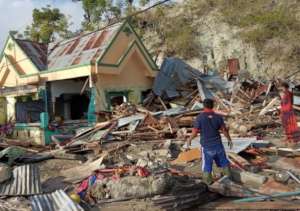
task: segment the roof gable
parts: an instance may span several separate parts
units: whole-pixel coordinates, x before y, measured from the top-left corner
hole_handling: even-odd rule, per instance
[[[23,51],[29,58],[38,69],[39,70],[45,70],[47,67],[47,45],[45,44],[35,42],[27,40],[25,40],[15,39],[16,42]]]
[[[144,59],[145,59],[152,70],[158,70],[158,68],[156,64],[153,60],[151,56],[141,40],[129,22],[125,22],[123,25],[116,34],[109,45],[100,57],[98,58],[97,63],[99,65],[107,66],[116,67],[120,66],[122,62],[123,62],[127,55],[134,46],[138,46],[138,51],[142,54]],[[104,61],[105,56],[110,53],[115,53],[113,52],[109,52],[112,50],[112,46],[119,37],[121,32],[123,32],[129,36],[133,33],[134,38],[133,42],[129,43],[128,47],[127,49],[123,49],[123,54],[119,57],[118,61],[113,64],[114,63],[108,63]]]
[[[24,52],[17,41],[10,34],[7,38],[6,42],[0,56],[0,63],[4,62],[7,63],[9,62],[9,66],[11,66],[16,70],[18,71],[19,75],[24,75],[29,74],[38,73],[38,69],[31,59],[28,55],[28,54]]]

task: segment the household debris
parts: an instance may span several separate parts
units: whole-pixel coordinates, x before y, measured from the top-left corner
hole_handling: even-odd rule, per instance
[[[281,144],[282,132],[278,111],[279,102],[276,81],[263,82],[248,78],[244,79],[237,77],[236,81],[226,81],[216,74],[203,74],[177,59],[169,58],[163,64],[150,93],[141,106],[125,103],[114,107],[112,111],[105,111],[106,117],[105,121],[83,126],[78,123],[75,134],[65,136],[61,142],[57,135],[55,141],[46,147],[4,138],[0,143],[0,159],[2,163],[0,167],[0,196],[23,196],[29,198],[32,204],[32,209],[37,211],[40,207],[51,210],[57,210],[62,207],[66,210],[77,210],[88,209],[93,206],[101,207],[108,203],[147,199],[158,209],[171,210],[182,210],[220,200],[233,200],[226,197],[235,197],[247,201],[272,199],[278,204],[282,195],[287,200],[300,200],[296,196],[300,187],[299,156],[300,149],[283,148]],[[191,134],[194,120],[203,108],[202,101],[209,97],[215,98],[216,112],[223,116],[230,130],[234,145],[231,150],[227,145],[227,140],[222,136],[224,147],[232,166],[232,178],[224,177],[220,171],[214,167],[213,174],[214,183],[208,187],[202,182],[201,159],[199,136],[193,140],[189,150],[186,146],[186,138]],[[53,173],[41,182],[37,165],[47,166],[53,160],[58,161],[54,178]],[[47,167],[41,173],[46,175]],[[52,186],[51,191],[45,186]]]

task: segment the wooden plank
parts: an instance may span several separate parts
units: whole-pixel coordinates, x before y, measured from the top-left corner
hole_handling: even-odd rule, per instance
[[[160,102],[165,110],[168,110],[165,104],[159,95],[158,98]]]
[[[227,154],[229,157],[230,158],[236,162],[244,168],[251,165],[247,160],[237,154],[232,152],[228,152]]]
[[[267,106],[266,106],[260,111],[259,116],[265,115],[268,111],[274,107],[275,107],[276,104],[280,102],[279,101],[277,97],[276,97],[272,99]]]

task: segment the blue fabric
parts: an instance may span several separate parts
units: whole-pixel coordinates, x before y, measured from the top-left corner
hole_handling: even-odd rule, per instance
[[[217,147],[222,146],[222,142],[221,137],[219,130],[221,129],[221,127],[225,126],[224,121],[222,116],[213,112],[204,112],[200,114],[199,114],[196,119],[194,123],[194,128],[200,130],[200,143],[202,147],[207,148],[214,149],[212,148]]]
[[[211,173],[212,172],[212,168],[213,162],[214,160],[216,164],[219,168],[223,168],[229,166],[230,163],[226,156],[226,154],[223,145],[218,145],[220,146],[213,148],[215,149],[208,149],[202,148],[202,171],[205,172]]]

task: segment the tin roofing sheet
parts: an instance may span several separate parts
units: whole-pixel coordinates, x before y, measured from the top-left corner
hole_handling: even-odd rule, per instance
[[[3,183],[0,183],[0,196],[15,196],[24,195],[22,196],[29,195],[39,194],[42,192],[40,178],[39,170],[37,166],[35,165],[24,165],[22,166],[17,167],[13,170],[13,174],[11,179],[10,180]]]
[[[24,52],[25,52],[40,71],[54,69],[66,68],[71,66],[89,63],[100,57],[105,50],[108,46],[110,42],[119,29],[123,23],[117,23],[113,25],[105,28],[104,29],[87,34],[77,36],[73,38],[57,42],[49,43],[48,45],[34,42],[26,40],[15,39]]]
[[[32,211],[42,211],[40,210],[47,211],[83,211],[83,210],[79,205],[74,203],[63,190],[58,190],[50,194],[37,195],[30,197],[32,207]]]
[[[47,68],[47,45],[45,44],[34,42],[33,41],[16,39],[16,41],[18,44],[26,54],[36,66],[39,70],[42,70]]]

